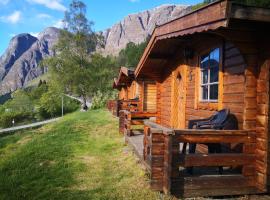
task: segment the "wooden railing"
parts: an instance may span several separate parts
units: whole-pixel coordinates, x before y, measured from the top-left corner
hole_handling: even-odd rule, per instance
[[[122,110],[127,110],[132,112],[136,112],[141,111],[140,107],[141,108],[140,104],[141,105],[139,100],[134,100],[130,99],[132,100],[119,100],[119,111]]]
[[[106,107],[113,115],[118,116],[119,116],[119,111],[121,110],[125,110],[133,112],[137,112],[141,111],[141,104],[139,100],[134,100],[135,99],[131,100],[111,100],[107,101]]]
[[[156,117],[156,113],[154,112],[133,112],[126,110],[120,110],[119,115],[119,132],[128,136],[130,136],[134,135],[134,130],[138,130],[131,127],[134,125],[144,125],[144,121],[152,117]]]
[[[256,158],[254,154],[256,146],[256,139],[254,131],[244,130],[174,130],[166,128],[152,122],[146,122],[144,130],[144,156],[145,162],[149,165],[150,171],[151,185],[152,189],[183,197],[210,196],[237,195],[259,193],[256,185],[255,162]],[[193,154],[188,154],[183,148],[185,143],[208,144],[224,144],[227,148],[226,152],[211,154],[207,152],[197,152]],[[238,144],[242,147],[236,151],[232,149],[228,152],[228,146]],[[218,170],[219,166],[224,170],[222,175]],[[193,169],[193,174],[188,173],[191,168]]]
[[[118,116],[119,114],[119,100],[109,100],[108,102],[107,100],[107,104],[106,106],[109,111],[115,116]]]

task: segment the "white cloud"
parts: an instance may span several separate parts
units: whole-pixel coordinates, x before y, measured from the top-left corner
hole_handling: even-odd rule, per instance
[[[39,4],[44,6],[50,9],[61,11],[65,11],[66,9],[66,8],[61,2],[61,0],[27,0],[28,2],[33,3]]]
[[[52,16],[44,13],[41,13],[37,15],[37,18],[42,19],[47,19],[52,18]]]
[[[7,16],[4,16],[0,17],[1,21],[8,23],[16,24],[17,23],[22,19],[22,13],[19,11],[14,11],[13,13]]]
[[[39,33],[40,32],[30,32],[30,33],[32,36],[37,37]]]
[[[5,5],[9,3],[9,0],[0,0],[0,4]]]
[[[60,28],[64,28],[65,22],[64,24],[63,20],[60,20],[56,21],[53,25],[53,27]]]

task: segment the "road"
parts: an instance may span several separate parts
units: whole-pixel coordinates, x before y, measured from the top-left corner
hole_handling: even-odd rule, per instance
[[[48,120],[43,121],[30,124],[26,125],[17,126],[9,128],[4,129],[0,129],[0,134],[11,132],[24,129],[37,127],[47,124],[58,121],[60,118],[61,117],[57,118],[56,118]]]
[[[0,134],[11,132],[24,129],[37,127],[47,124],[57,121],[61,118],[59,117],[60,118],[56,118],[48,120],[47,120],[40,122],[38,122],[26,125],[17,126],[4,129],[0,129]],[[83,103],[83,100],[80,98],[72,96],[70,95],[66,94],[64,95],[70,98],[74,99],[82,103]],[[90,103],[92,102],[87,101],[86,104],[88,107],[89,108],[90,108],[92,104]]]
[[[82,103],[83,103],[83,100],[81,98],[72,96],[67,94],[64,95],[70,98],[74,99]],[[91,108],[92,104],[91,102],[87,101],[86,100],[86,104],[88,108]]]

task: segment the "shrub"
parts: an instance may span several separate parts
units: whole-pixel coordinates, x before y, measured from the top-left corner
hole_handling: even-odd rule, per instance
[[[15,123],[15,124],[24,122],[28,121],[32,121],[34,119],[33,114],[29,112],[17,111],[18,112],[10,111],[12,112],[7,112],[1,113],[0,120],[0,126],[3,128],[11,127],[13,125],[12,122],[14,119]]]
[[[115,91],[111,92],[101,93],[103,92],[98,91],[97,92],[92,99],[92,105],[91,109],[97,109],[105,107],[106,104],[108,100],[113,99],[117,98],[116,97],[116,95]]]

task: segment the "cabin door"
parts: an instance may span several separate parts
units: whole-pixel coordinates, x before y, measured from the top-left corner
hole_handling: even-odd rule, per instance
[[[156,104],[157,92],[156,85],[155,81],[145,81],[144,84],[144,92],[143,105],[144,111],[153,112],[157,111],[156,110]]]
[[[185,128],[185,111],[186,91],[186,74],[187,66],[185,65],[180,65],[173,73],[173,88],[172,92],[173,92],[172,98],[173,96],[172,103],[172,120],[171,118],[173,128],[177,128],[181,129]]]

